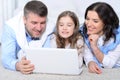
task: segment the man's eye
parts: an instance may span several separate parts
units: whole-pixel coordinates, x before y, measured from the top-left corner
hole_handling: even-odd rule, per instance
[[[32,24],[37,24],[37,22],[32,22]]]

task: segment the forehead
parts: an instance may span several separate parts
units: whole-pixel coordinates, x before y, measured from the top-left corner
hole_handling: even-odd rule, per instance
[[[88,11],[87,16],[88,17],[94,19],[100,19],[96,11]]]
[[[59,21],[60,22],[73,22],[73,19],[69,16],[64,16],[60,18]]]
[[[37,14],[30,12],[32,13],[27,14],[26,18],[30,20],[46,20],[46,18],[47,16],[42,17]]]

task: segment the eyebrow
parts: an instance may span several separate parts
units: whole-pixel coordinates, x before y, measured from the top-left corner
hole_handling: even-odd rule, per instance
[[[95,20],[100,21],[102,19],[92,19]]]

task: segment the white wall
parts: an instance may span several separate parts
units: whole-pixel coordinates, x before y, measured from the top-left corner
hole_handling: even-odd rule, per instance
[[[84,21],[84,17],[85,9],[91,4],[98,1],[102,2],[106,2],[110,4],[113,8],[119,17],[120,20],[120,0],[81,0],[80,3],[81,4],[79,9],[80,11],[81,16],[80,14],[81,20],[82,23]]]
[[[63,11],[69,9],[67,10],[71,10],[74,11],[78,16],[81,24],[82,23],[84,22],[84,14],[87,7],[91,4],[98,1],[105,2],[109,3],[114,9],[118,15],[120,19],[120,0],[114,0],[116,1],[112,0],[63,0],[65,1],[57,0],[41,0],[46,4],[47,4],[49,11],[50,20],[52,18],[55,22],[57,18],[56,17]]]
[[[71,10],[75,12],[78,16],[81,24],[82,23],[84,22],[84,16],[85,10],[90,4],[94,2],[101,1],[109,3],[114,9],[118,15],[120,20],[120,0],[40,0],[43,1],[48,7],[49,14],[48,17],[49,15],[49,20],[50,20],[54,23],[55,23],[58,16],[62,11],[67,10]],[[31,0],[0,0],[0,6],[1,4],[0,11],[0,39],[1,39],[1,35],[3,24],[3,23],[14,15],[18,13],[21,9],[22,10],[23,7],[26,3],[27,2]],[[0,41],[1,43],[1,40]]]
[[[0,5],[2,6],[0,7],[0,37],[2,32],[2,26],[4,22],[6,19],[10,18],[12,16],[12,10],[14,9],[14,2],[16,2],[14,0],[11,1],[9,0],[0,0]],[[12,1],[13,1],[13,2]],[[13,4],[13,5],[12,4]]]
[[[0,0],[0,43],[1,41],[1,35],[4,22],[6,21],[15,15],[18,11],[16,11],[20,8],[21,10],[22,6],[29,0]]]

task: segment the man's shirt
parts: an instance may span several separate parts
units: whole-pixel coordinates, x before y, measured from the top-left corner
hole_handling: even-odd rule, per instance
[[[3,30],[2,37],[2,48],[1,46],[2,50],[2,63],[5,68],[12,70],[16,70],[15,66],[17,61],[18,61],[17,53],[18,53],[21,48],[20,47],[17,42],[15,33],[13,29],[7,25],[5,25]],[[32,40],[29,34],[28,36],[26,36],[28,42],[30,42]]]

